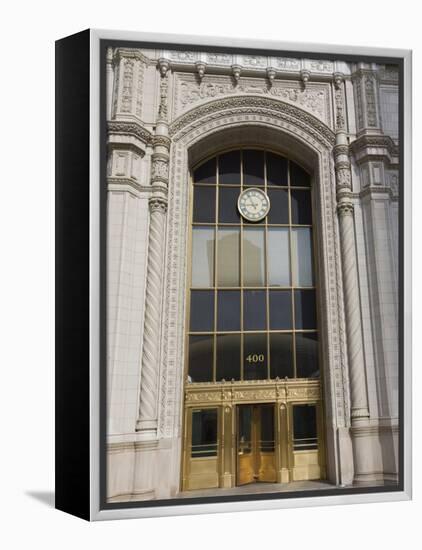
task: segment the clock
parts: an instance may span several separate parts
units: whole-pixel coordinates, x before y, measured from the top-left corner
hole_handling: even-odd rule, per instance
[[[238,209],[241,215],[247,220],[251,222],[257,222],[263,219],[268,214],[270,207],[270,201],[268,196],[263,190],[256,188],[248,188],[239,195],[238,202]]]

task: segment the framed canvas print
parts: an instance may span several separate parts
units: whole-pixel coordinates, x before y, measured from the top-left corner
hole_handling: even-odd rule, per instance
[[[89,30],[57,41],[57,310],[56,507],[89,520],[407,499],[411,497],[410,260],[411,51]]]

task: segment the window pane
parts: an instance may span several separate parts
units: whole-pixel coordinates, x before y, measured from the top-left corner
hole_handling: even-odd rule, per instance
[[[316,329],[316,317],[315,294],[314,290],[294,290],[295,312],[295,328],[300,329]]]
[[[245,334],[244,337],[243,364],[243,380],[252,380],[265,379],[268,377],[267,370],[268,361],[267,352],[267,333],[263,333],[259,334]]]
[[[317,449],[317,432],[316,409],[315,405],[294,405],[293,410],[294,450],[306,450]]]
[[[237,201],[240,193],[240,187],[225,187],[219,188],[219,221],[223,223],[238,223],[240,219],[240,215],[238,211],[237,205]]]
[[[235,291],[229,290],[227,291],[218,291],[217,303],[217,331],[225,331],[240,330],[240,291]]]
[[[193,222],[206,223],[215,223],[215,188],[213,187],[199,186],[195,185],[194,188],[193,215]]]
[[[191,291],[190,316],[190,330],[199,332],[214,331],[214,291],[196,291]]]
[[[243,150],[243,171],[244,179],[243,181],[244,185],[250,185],[257,186],[264,185],[264,152],[257,150]]]
[[[246,286],[261,286],[265,284],[265,257],[264,234],[264,228],[244,228],[243,233],[243,284]]]
[[[286,377],[290,378],[294,378],[292,350],[292,334],[276,333],[270,333],[270,375],[273,379],[278,377],[281,379]]]
[[[310,187],[310,175],[304,170],[294,162],[290,161],[290,186],[305,186]]]
[[[278,185],[287,186],[288,181],[287,178],[287,159],[275,154],[267,152],[266,156],[267,168],[267,185]]]
[[[268,228],[268,251],[267,255],[268,259],[269,283],[271,285],[284,286],[290,286],[290,268],[289,245],[289,232],[288,228],[276,228]]]
[[[217,419],[218,418],[217,409],[205,409],[201,410],[192,410],[192,443],[191,456],[194,458],[217,456],[217,429],[218,424]]]
[[[213,380],[213,335],[191,335],[189,338],[189,382],[205,382]]]
[[[218,250],[217,281],[219,286],[239,286],[239,233],[240,233],[239,229],[225,228],[218,228]]]
[[[205,287],[213,286],[214,252],[214,228],[210,227],[197,227],[199,226],[193,228],[192,243],[192,286],[196,287],[200,286]]]
[[[193,179],[194,183],[216,183],[216,158],[212,158],[200,166],[194,171],[194,175]]]
[[[261,290],[257,291],[250,290],[252,291],[244,291],[243,309],[244,317],[244,330],[266,330],[266,292]]]
[[[270,210],[267,217],[268,223],[285,224],[289,223],[288,196],[288,191],[283,189],[269,189],[268,194],[270,201]]]
[[[235,184],[240,185],[241,178],[240,177],[240,151],[232,151],[225,154],[219,156],[218,165],[219,163],[219,184]]]
[[[298,378],[319,378],[318,353],[317,333],[296,333],[296,368],[297,372],[296,374]]]
[[[292,264],[293,286],[313,286],[313,265],[312,242],[312,234],[310,228],[292,228]]]
[[[292,296],[290,290],[286,291],[274,290],[276,291],[270,290],[269,295],[270,325],[270,329],[288,330],[292,328]]]
[[[231,334],[227,335],[217,335],[217,354],[216,377],[217,382],[223,379],[230,381],[231,379],[240,380],[240,335],[236,334]]]
[[[304,190],[291,190],[291,204],[292,224],[299,224],[312,225],[311,199],[310,191]]]

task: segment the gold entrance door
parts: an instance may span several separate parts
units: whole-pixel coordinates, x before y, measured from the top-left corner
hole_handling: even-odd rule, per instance
[[[272,404],[263,404],[261,405],[239,405],[237,408],[237,485],[242,485],[255,482],[276,482],[275,452],[274,407]]]

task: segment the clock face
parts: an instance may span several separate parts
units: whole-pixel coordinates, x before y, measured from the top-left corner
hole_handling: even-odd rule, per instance
[[[245,190],[239,195],[238,204],[238,210],[243,217],[249,221],[254,222],[260,221],[268,214],[270,207],[270,202],[268,196],[263,190],[256,188],[250,188]]]

